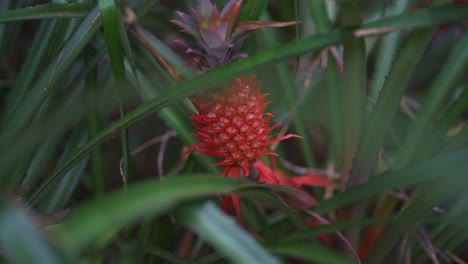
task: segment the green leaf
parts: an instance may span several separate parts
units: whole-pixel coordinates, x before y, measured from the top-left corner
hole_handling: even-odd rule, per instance
[[[112,231],[133,223],[139,219],[149,216],[154,217],[165,213],[172,209],[181,202],[185,201],[189,201],[209,195],[229,192],[235,188],[240,186],[244,182],[218,176],[184,175],[179,176],[166,179],[162,181],[154,180],[131,185],[125,190],[104,195],[75,210],[63,223],[63,233],[67,248],[73,253],[77,253],[82,248],[94,240]]]
[[[308,2],[309,6],[311,15],[317,28],[317,32],[326,32],[330,30],[332,26],[330,21],[328,17],[327,7],[326,6],[326,1],[328,0],[311,0],[309,1]]]
[[[342,133],[346,133],[345,129],[341,128],[344,123],[343,118],[342,105],[342,101],[339,78],[337,64],[336,60],[330,52],[327,52],[327,68],[326,72],[327,82],[327,89],[329,101],[329,105],[331,116],[331,128],[333,132],[330,136],[331,146],[331,152],[332,159],[337,163],[337,167],[340,167],[339,161],[340,161],[339,155],[341,152],[342,145],[341,140],[343,136]]]
[[[121,33],[123,30],[115,0],[99,0],[99,5],[101,10],[105,39],[114,78],[116,83],[117,89],[122,90],[125,88],[125,77],[126,73],[124,63],[124,48],[122,44],[122,38]],[[122,141],[121,145],[122,149],[122,158],[123,162],[122,166],[125,179],[124,184],[131,177],[129,144],[128,131],[126,128],[122,128]],[[122,97],[119,102],[120,114],[123,115],[127,112],[128,107]]]
[[[60,253],[57,249],[51,246],[39,231],[26,212],[22,209],[15,207],[7,207],[5,208],[0,208],[0,241],[2,248],[2,255],[12,263],[49,263],[47,264],[74,263],[69,259],[67,260],[64,255]]]
[[[344,41],[343,46],[343,64],[344,62],[343,76],[341,80],[342,116],[341,133],[341,160],[340,165],[342,188],[346,186],[353,186],[359,184],[359,179],[349,175],[354,157],[366,116],[366,53],[364,40],[355,38]],[[341,13],[340,17],[341,23],[345,26],[359,24],[361,21],[359,10],[355,5],[348,1],[341,2]]]
[[[114,0],[99,0],[99,6],[101,10],[102,18],[102,23],[105,37],[106,45],[108,52],[113,73],[116,80],[118,82],[125,80],[124,53],[122,42],[121,31],[121,23],[119,17],[118,11]]]
[[[11,10],[0,12],[0,23],[22,20],[38,19],[60,17],[81,17],[86,16],[91,9],[92,9],[93,5],[89,4],[75,3],[69,4],[51,3],[24,8]]]
[[[85,168],[88,162],[88,159],[84,159],[75,166],[62,178],[56,183],[52,187],[46,194],[37,206],[38,210],[42,212],[49,213],[62,209],[67,204],[77,185],[78,181],[82,175]],[[77,128],[71,136],[65,150],[61,158],[61,162],[67,159],[73,150],[84,144],[88,138],[88,134],[84,126],[82,126]],[[61,165],[59,161],[58,166]]]
[[[393,32],[381,37],[381,43],[379,47],[378,52],[376,59],[376,63],[372,80],[372,83],[370,87],[370,97],[374,100],[372,101],[377,101],[380,92],[384,84],[386,76],[387,76],[390,70],[395,57],[400,46],[404,36],[404,32]],[[390,10],[389,12],[392,14],[398,14],[404,12],[408,8],[410,0],[398,0]]]
[[[236,224],[234,220],[226,215],[211,203],[205,203],[199,206],[190,206],[180,209],[177,213],[178,219],[195,231],[200,236],[206,240],[232,263],[279,263],[279,260],[270,254],[250,235],[246,231]]]
[[[452,6],[448,5],[448,6],[426,8],[415,12],[406,12],[402,14],[388,17],[372,22],[363,25],[361,29],[381,28],[390,27],[396,29],[408,29],[422,27],[427,27],[432,25],[436,25],[445,23],[459,21],[456,17],[467,17],[468,7],[464,6]]]
[[[304,241],[297,241],[292,242],[286,242],[278,243],[275,245],[270,245],[266,248],[279,255],[292,257],[296,260],[298,258],[308,262],[315,263],[340,264],[351,263],[354,262],[337,253],[325,247],[318,244],[305,243]]]

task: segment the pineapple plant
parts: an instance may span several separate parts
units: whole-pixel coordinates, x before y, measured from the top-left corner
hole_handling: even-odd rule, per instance
[[[261,82],[256,80],[256,74],[249,76],[240,76],[236,78],[219,91],[212,91],[201,93],[191,99],[198,112],[192,116],[197,131],[195,135],[201,142],[191,146],[190,150],[201,150],[197,154],[212,156],[221,159],[215,165],[224,167],[222,174],[232,178],[249,177],[257,182],[283,185],[303,191],[294,200],[296,206],[308,207],[315,203],[315,199],[304,191],[300,182],[322,187],[331,186],[329,179],[318,175],[305,175],[295,178],[290,178],[284,174],[269,167],[262,159],[263,155],[276,156],[278,155],[267,148],[274,143],[296,136],[292,134],[276,137],[270,133],[281,124],[269,126],[274,114],[267,111],[267,94],[261,93]],[[175,41],[184,46],[187,54],[191,56],[191,65],[195,66],[202,74],[212,69],[229,63],[236,59],[248,57],[246,53],[241,52],[242,44],[253,30],[268,27],[282,27],[292,25],[297,22],[283,22],[237,21],[242,7],[242,0],[230,0],[221,11],[209,0],[198,0],[196,9],[191,8],[192,16],[182,12],[176,12],[181,20],[171,20],[186,33],[192,36],[193,40],[180,39]],[[242,223],[240,196],[230,195],[223,200],[222,207],[226,212],[233,206],[238,217],[238,221]]]

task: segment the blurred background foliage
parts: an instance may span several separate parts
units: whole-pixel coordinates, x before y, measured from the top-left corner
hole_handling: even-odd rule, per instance
[[[187,11],[196,1],[141,0],[137,1],[89,0],[0,0],[0,262],[10,263],[427,263],[465,263],[468,259],[468,198],[466,194],[468,170],[468,70],[467,1],[379,0],[299,0],[291,1],[245,0],[240,20],[285,21],[298,20],[300,24],[286,28],[257,30],[242,48],[251,56],[200,76],[186,65],[186,54],[173,40],[183,37],[170,19],[176,18],[175,10]],[[285,189],[221,177],[213,159],[186,153],[186,147],[195,143],[190,115],[194,111],[188,96],[216,87],[241,74],[257,72],[264,92],[269,93],[274,120],[303,138],[282,142],[276,150],[280,155],[279,169],[290,175],[315,173],[335,177],[336,187],[325,191],[310,189],[319,201],[316,206],[301,212],[290,209],[276,194]],[[234,193],[243,195],[247,229],[219,210],[219,195]],[[164,57],[187,81],[174,80],[154,54]],[[311,217],[320,224],[312,228],[303,224]],[[130,21],[129,8],[136,14],[138,23]]]

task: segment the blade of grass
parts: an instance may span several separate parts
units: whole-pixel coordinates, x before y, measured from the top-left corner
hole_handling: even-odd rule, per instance
[[[59,17],[83,17],[87,15],[94,5],[89,4],[73,3],[63,4],[59,3],[49,3],[45,4],[32,6],[26,8],[16,9],[0,12],[0,23],[35,19],[39,19]]]
[[[2,256],[12,263],[48,263],[52,264],[69,263],[77,263],[70,259],[66,259],[57,249],[51,246],[39,231],[23,209],[12,207],[5,207],[0,209],[0,240],[2,247]]]
[[[104,34],[112,70],[117,89],[122,90],[126,86],[124,86],[126,79],[126,73],[124,63],[124,49],[122,43],[122,24],[119,17],[119,13],[114,0],[99,0],[99,6],[101,10],[102,16]],[[130,179],[132,178],[131,171],[128,131],[128,128],[122,128],[121,133],[122,142],[121,143],[122,151],[123,169],[124,185]],[[128,107],[124,101],[125,100],[119,99],[119,106],[121,117],[127,112]]]
[[[66,173],[67,174],[51,187],[45,196],[40,201],[37,205],[38,210],[42,212],[49,213],[62,209],[66,205],[74,191],[78,182],[84,171],[88,162],[88,158],[83,160]],[[58,167],[77,147],[78,148],[86,142],[88,135],[86,128],[82,126],[75,129],[74,133],[71,135],[67,145],[62,155],[61,160],[57,165]]]
[[[103,235],[112,230],[121,228],[136,221],[142,217],[151,216],[153,217],[165,213],[183,201],[192,201],[198,197],[200,198],[209,195],[228,192],[246,182],[217,176],[185,175],[178,177],[173,177],[160,181],[159,179],[130,185],[126,190],[104,195],[78,209],[64,221],[62,226],[63,230],[64,245],[69,249],[71,253],[79,253],[80,250],[96,238]]]
[[[104,154],[101,147],[97,146],[90,155],[90,163],[92,174],[94,193],[99,194],[104,191],[106,182],[104,172]],[[89,138],[94,137],[98,133],[101,128],[100,119],[101,119],[100,112],[97,106],[98,104],[98,99],[91,95],[87,102],[87,116],[88,132]],[[98,67],[93,66],[89,73],[85,76],[85,88],[88,92],[88,94],[97,94],[96,90],[98,89],[97,81],[98,77]],[[85,61],[87,65],[94,65],[91,59],[95,56],[94,49],[90,48],[85,50]]]
[[[356,177],[351,171],[361,135],[367,119],[366,106],[367,87],[366,86],[366,48],[364,39],[355,38],[348,40],[343,43],[343,74],[340,85],[341,91],[340,91],[342,115],[340,119],[343,123],[340,126],[342,130],[340,142],[341,147],[340,152],[340,165],[339,169],[340,173],[339,188],[342,190],[364,183],[363,178]],[[347,26],[361,23],[361,15],[359,9],[353,2],[347,1],[341,1],[340,6],[339,22],[343,26]],[[358,244],[360,231],[359,229],[351,229],[345,234],[350,243],[354,246]],[[360,218],[365,204],[359,204],[349,210],[347,217],[353,219]]]
[[[343,44],[343,60],[344,64],[343,72],[343,76],[341,80],[341,100],[343,116],[341,120],[344,122],[340,127],[345,131],[341,131],[342,139],[341,137],[340,186],[341,189],[349,188],[363,182],[359,180],[362,180],[350,174],[353,161],[367,114],[366,113],[366,53],[364,39],[356,39],[346,40]],[[361,22],[359,10],[352,2],[343,1],[340,9],[342,13],[339,18],[342,25],[346,26],[358,24]]]
[[[22,184],[29,186],[33,186],[38,180],[41,175],[47,167],[55,152],[57,147],[62,139],[63,132],[58,130],[51,133],[47,138],[43,138],[43,145],[39,146],[29,164],[26,174],[23,179]]]
[[[369,96],[375,101],[377,101],[380,92],[384,84],[385,79],[389,72],[395,57],[403,39],[403,32],[394,32],[382,37],[376,60],[375,70],[374,71],[370,88]],[[403,12],[408,8],[409,4],[409,0],[399,0],[394,3],[394,7],[390,9],[391,15],[399,14]]]
[[[338,71],[336,60],[330,52],[327,52],[327,67],[326,71],[327,79],[327,89],[328,93],[330,110],[331,114],[331,128],[333,132],[331,134],[331,159],[335,162],[335,167],[340,168],[340,155],[342,147],[341,140],[343,136],[342,134],[345,130],[342,128],[342,124],[344,124],[342,113],[342,101]]]
[[[332,26],[328,17],[327,7],[325,2],[328,0],[310,0],[308,1],[310,13],[313,19],[316,29],[317,32],[326,32],[330,30]]]
[[[215,248],[232,263],[280,263],[279,260],[266,251],[261,245],[256,242],[254,238],[236,224],[234,220],[223,213],[212,203],[207,202],[198,206],[189,206],[178,210],[176,214],[179,221],[188,226],[204,239],[209,241],[214,248]]]

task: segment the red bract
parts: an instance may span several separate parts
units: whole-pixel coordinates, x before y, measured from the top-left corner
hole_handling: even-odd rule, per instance
[[[314,205],[316,201],[313,196],[308,193],[303,186],[329,187],[333,186],[333,181],[329,178],[320,175],[310,174],[294,177],[290,177],[283,173],[267,165],[262,159],[259,159],[250,165],[257,174],[255,178],[258,183],[262,183],[278,185],[289,187],[298,191],[293,195],[289,195],[285,196],[286,200],[285,201],[293,207],[297,209],[304,209]],[[234,195],[227,195],[223,201],[222,208],[225,212],[230,212],[233,207],[235,209],[238,221],[242,224],[241,197]],[[238,178],[242,176],[241,170],[231,167],[230,169],[222,171],[226,176]]]

